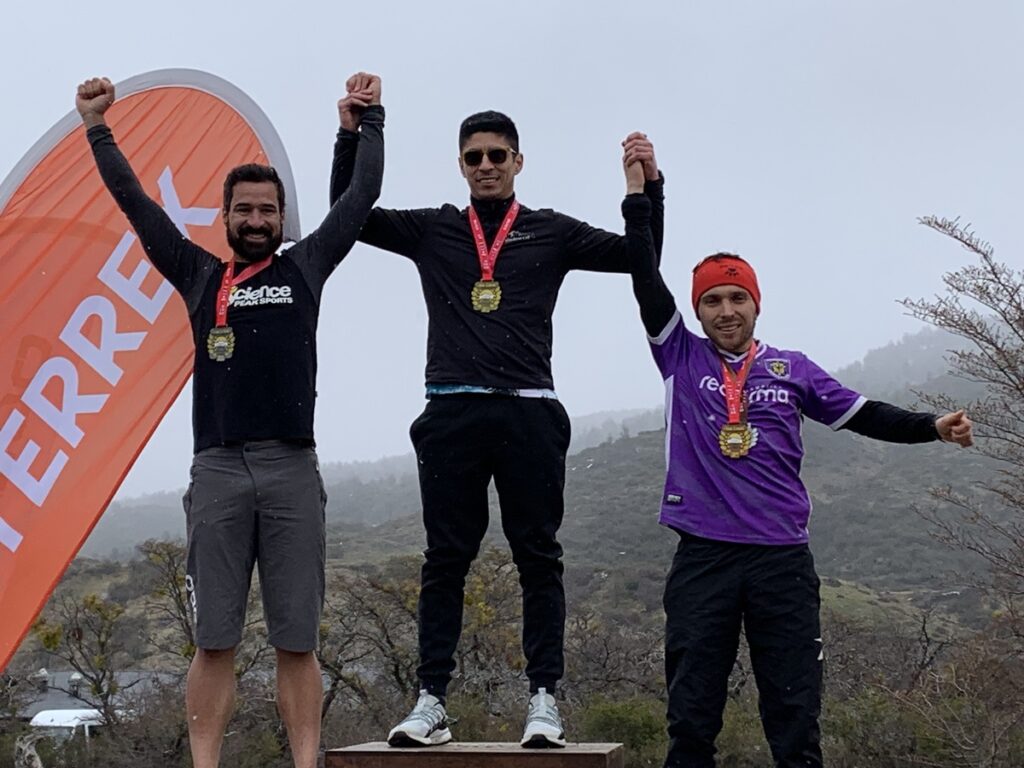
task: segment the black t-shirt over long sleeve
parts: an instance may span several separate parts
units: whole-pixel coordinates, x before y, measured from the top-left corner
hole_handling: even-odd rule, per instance
[[[326,279],[350,249],[369,210],[380,192],[383,169],[383,108],[373,106],[366,111],[361,130],[354,140],[361,147],[350,185],[315,231],[273,258],[269,266],[237,286],[230,298],[227,321],[237,339],[232,357],[220,363],[209,358],[207,336],[216,323],[216,299],[226,264],[182,235],[160,206],[146,195],[106,125],[91,128],[87,133],[102,179],[132,225],[154,267],[181,293],[188,311],[195,345],[193,399],[193,422],[195,450],[249,440],[280,439],[312,444],[317,361],[316,334],[321,293]],[[246,266],[238,263],[236,275]]]
[[[493,278],[501,285],[500,308],[485,314],[472,309],[472,286],[482,278],[479,261],[466,210],[448,204],[439,208],[404,210],[372,209],[359,236],[360,241],[409,257],[418,268],[429,317],[426,376],[427,385],[465,385],[507,389],[551,389],[552,319],[557,295],[567,271],[577,269],[601,272],[629,273],[625,238],[548,209],[535,210],[522,206],[496,262]],[[347,189],[362,150],[355,133],[341,130],[336,143],[331,181],[331,201],[336,199]],[[473,201],[490,245],[512,199],[494,202]],[[647,183],[646,192],[652,203],[651,226],[659,253],[663,226],[663,180]]]

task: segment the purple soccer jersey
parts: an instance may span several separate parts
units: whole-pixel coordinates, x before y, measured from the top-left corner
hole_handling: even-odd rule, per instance
[[[842,385],[800,352],[777,349],[760,343],[744,389],[748,401],[747,419],[755,438],[748,454],[736,460],[723,454],[719,444],[719,432],[728,419],[722,376],[722,358],[711,341],[687,331],[678,310],[662,333],[649,341],[666,386],[666,453],[667,475],[660,517],[660,523],[707,539],[750,544],[785,545],[807,543],[811,501],[799,474],[803,455],[801,428],[803,415],[839,430],[862,406],[867,399]],[[724,355],[734,371],[738,371],[746,355]]]

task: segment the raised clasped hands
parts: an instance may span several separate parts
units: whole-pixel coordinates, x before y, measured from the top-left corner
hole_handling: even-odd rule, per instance
[[[381,101],[381,80],[379,76],[364,72],[358,72],[346,80],[346,95],[338,101],[339,120],[342,128],[349,131],[357,131],[365,108],[372,105],[379,105]]]
[[[623,166],[627,183],[627,193],[642,193],[645,181],[653,181],[659,179],[659,173],[653,145],[646,135],[640,132],[633,132],[622,141],[623,153]]]

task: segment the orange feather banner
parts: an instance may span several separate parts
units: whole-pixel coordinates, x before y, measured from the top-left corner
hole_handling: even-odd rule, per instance
[[[130,467],[191,374],[194,346],[184,303],[147,260],[140,243],[101,180],[77,112],[71,112],[38,141],[0,186],[0,605],[0,670],[4,669],[53,588],[111,500]],[[277,132],[257,105],[229,82],[195,70],[163,70],[138,76],[117,85],[117,98],[106,119],[147,193],[161,205],[182,232],[199,245],[225,259],[229,256],[221,215],[223,179],[232,167],[252,161],[276,166],[293,211],[297,206],[290,166]],[[289,216],[284,238],[298,240],[298,218]]]

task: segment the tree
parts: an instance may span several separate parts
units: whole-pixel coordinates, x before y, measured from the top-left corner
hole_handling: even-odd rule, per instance
[[[561,685],[563,696],[580,704],[594,697],[606,696],[614,692],[619,696],[660,696],[664,688],[663,631],[659,623],[655,628],[638,621],[628,622],[609,620],[603,613],[592,607],[579,606],[570,614],[567,621],[566,654],[571,661],[566,679]]]
[[[9,668],[0,673],[0,768],[12,765],[8,761],[19,749],[23,752],[27,752],[26,726],[18,717],[22,709],[30,700],[26,673],[25,669],[17,670]]]
[[[325,611],[321,650],[321,666],[329,681],[322,710],[324,716],[344,698],[358,703],[360,711],[380,729],[390,725],[396,709],[406,708],[418,689],[417,604],[419,588],[419,557],[394,558],[381,567],[342,571],[333,582]],[[513,682],[521,684],[523,664],[519,638],[521,624],[520,591],[516,578],[516,569],[506,551],[487,547],[475,561],[465,582],[463,635],[456,655],[452,695],[475,698],[489,712],[503,709],[505,689]]]
[[[355,728],[370,726],[379,729],[388,728],[396,710],[405,706],[418,688],[415,671],[417,662],[416,638],[417,634],[416,608],[419,582],[416,557],[393,558],[382,567],[340,571],[332,581],[326,602],[321,631],[320,663],[328,684],[322,706],[322,718],[326,719],[333,709],[341,709],[347,702],[359,713],[363,722],[354,724]],[[352,716],[336,718],[343,726],[351,724]],[[339,738],[348,739],[347,732]]]
[[[187,552],[183,542],[149,539],[136,548],[153,572],[153,584],[146,605],[150,620],[153,625],[151,642],[158,650],[191,660],[196,650],[192,618],[192,609],[186,585],[186,562]]]
[[[122,690],[119,674],[130,659],[128,648],[132,622],[125,620],[125,607],[94,594],[88,594],[79,601],[65,594],[57,599],[55,608],[34,625],[33,631],[47,652],[59,658],[82,676],[85,685],[77,691],[66,691],[99,710],[106,724],[117,724],[121,718],[118,705],[118,697]],[[135,683],[129,683],[122,688],[128,688]]]
[[[955,240],[978,260],[944,275],[945,296],[901,302],[911,314],[968,342],[967,348],[951,351],[950,362],[954,375],[983,386],[986,394],[966,406],[979,438],[977,450],[999,467],[993,478],[971,494],[954,484],[936,490],[932,495],[955,513],[951,515],[939,509],[922,513],[934,524],[937,537],[946,544],[978,554],[991,568],[982,585],[996,605],[1000,622],[1017,640],[1016,653],[1024,653],[1024,452],[1024,273],[995,260],[993,247],[956,219],[950,220],[932,216],[921,219],[922,224]],[[945,395],[925,395],[921,398],[940,411],[961,407]]]
[[[921,223],[955,240],[975,257],[976,262],[944,275],[946,293],[931,300],[903,300],[909,313],[966,341],[968,347],[950,352],[952,374],[982,386],[984,394],[966,407],[978,433],[978,451],[993,462],[997,471],[971,491],[953,483],[932,491],[940,506],[920,513],[933,524],[936,537],[947,545],[980,555],[989,568],[977,584],[986,591],[994,608],[992,625],[944,667],[928,670],[915,689],[900,693],[899,699],[923,721],[938,752],[960,765],[1018,765],[1024,745],[1024,700],[1021,677],[1024,660],[1024,361],[1024,273],[996,260],[993,247],[956,219],[922,218]],[[958,405],[942,394],[921,396],[938,410],[954,410]]]
[[[183,542],[176,540],[161,540],[149,539],[136,548],[150,571],[147,576],[148,596],[145,605],[148,620],[148,642],[158,651],[170,658],[180,660],[186,668],[196,652],[193,609],[186,585],[187,550]],[[248,596],[242,640],[237,649],[235,668],[237,678],[241,681],[250,671],[267,667],[271,655],[258,590],[251,589]]]

